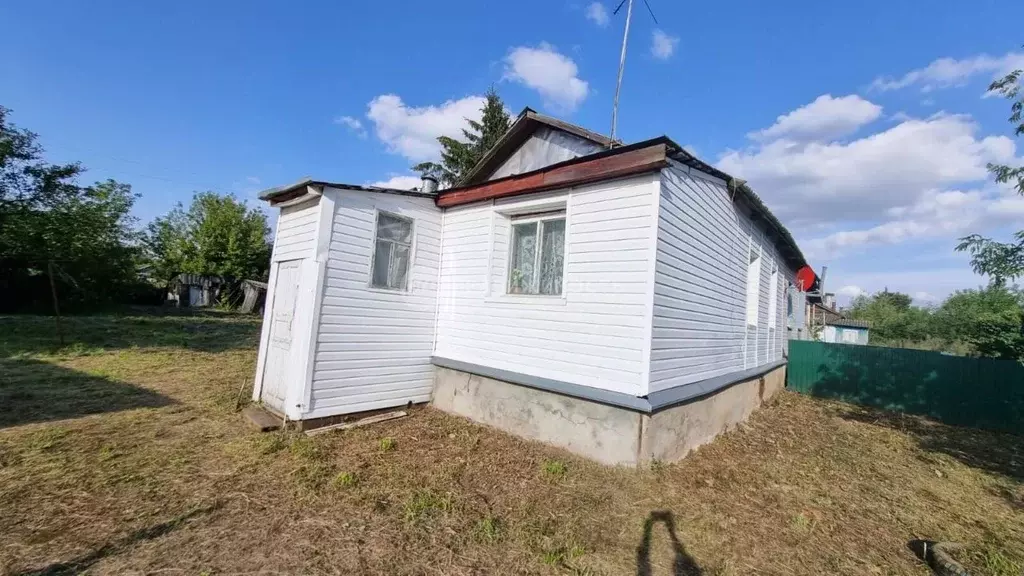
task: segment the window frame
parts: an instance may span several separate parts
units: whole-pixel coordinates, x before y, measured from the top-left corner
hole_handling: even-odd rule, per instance
[[[391,293],[402,292],[410,292],[412,284],[412,273],[414,265],[416,234],[415,218],[401,215],[387,210],[375,209],[374,225],[371,249],[368,284],[368,289],[384,291]],[[388,280],[390,281],[392,268],[394,261],[394,245],[406,246],[407,244],[393,240],[378,238],[380,217],[382,215],[409,223],[410,229],[409,255],[405,279],[405,287],[380,286],[374,283],[374,271],[377,259],[377,246],[379,241],[387,242],[391,244],[388,256]]]
[[[513,297],[552,298],[565,298],[565,269],[568,244],[568,213],[566,209],[560,209],[526,214],[514,214],[509,216],[508,248],[506,258],[507,262],[505,278],[505,291],[504,296]],[[544,294],[539,292],[541,263],[543,254],[543,233],[544,222],[563,221],[562,267],[561,272],[560,292],[553,294]],[[513,250],[514,252],[515,227],[525,224],[534,224],[535,249],[534,260],[534,276],[530,292],[512,292]]]
[[[757,328],[759,324],[759,315],[760,311],[759,306],[761,282],[761,267],[764,256],[763,249],[760,242],[755,239],[752,234],[748,236],[748,247],[746,254],[747,265],[745,299],[745,320],[747,328]],[[757,253],[757,258],[751,261],[751,255],[754,251],[756,247]],[[752,282],[756,282],[755,289],[752,295],[751,290]],[[756,270],[752,269],[756,263]]]

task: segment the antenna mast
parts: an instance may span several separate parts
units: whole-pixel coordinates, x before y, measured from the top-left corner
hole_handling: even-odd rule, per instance
[[[625,28],[622,45],[613,105],[612,122],[610,139],[614,142],[616,135],[619,96],[621,88],[625,62],[628,37],[630,28],[633,0],[623,0],[628,2],[625,24]],[[622,7],[621,2],[616,11]]]
[[[634,0],[622,0],[618,6],[613,12],[613,15],[617,14],[624,4],[627,4],[627,8],[624,32],[621,51],[613,107],[611,133],[610,139],[614,142],[616,136],[619,96],[622,82],[626,55],[627,45],[630,28],[633,4]],[[647,0],[643,0],[651,17],[655,24],[659,24],[650,5]]]

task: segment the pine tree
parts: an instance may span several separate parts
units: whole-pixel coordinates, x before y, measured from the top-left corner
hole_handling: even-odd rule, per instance
[[[448,187],[456,185],[502,137],[510,127],[511,119],[500,97],[492,86],[487,92],[480,122],[468,119],[469,129],[462,129],[464,142],[443,135],[437,139],[442,146],[441,163],[427,162],[416,165],[412,169],[426,176],[433,176],[443,185]]]

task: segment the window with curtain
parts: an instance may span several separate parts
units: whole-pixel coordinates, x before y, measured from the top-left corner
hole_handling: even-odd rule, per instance
[[[375,240],[371,273],[371,286],[377,288],[400,290],[406,290],[408,286],[408,279],[411,262],[411,249],[413,234],[413,221],[390,213],[378,212],[376,225]]]
[[[512,223],[508,279],[508,294],[561,295],[563,290],[563,271],[565,244],[565,213],[561,212],[542,216],[513,218]]]

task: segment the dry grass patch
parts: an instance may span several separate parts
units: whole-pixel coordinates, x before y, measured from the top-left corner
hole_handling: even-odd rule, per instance
[[[1019,574],[1024,556],[1024,510],[1021,505],[1024,455],[1021,438],[962,429],[786,394],[742,426],[678,464],[658,464],[645,471],[609,468],[428,409],[413,409],[409,417],[372,426],[308,437],[288,432],[257,434],[233,410],[239,382],[251,375],[258,323],[230,317],[156,323],[150,318],[95,317],[74,325],[88,332],[63,351],[43,346],[36,319],[0,319],[0,374],[0,424],[0,574],[118,574],[176,570],[183,573],[432,574],[928,574],[905,545],[914,537],[965,543],[962,561],[978,574]]]

